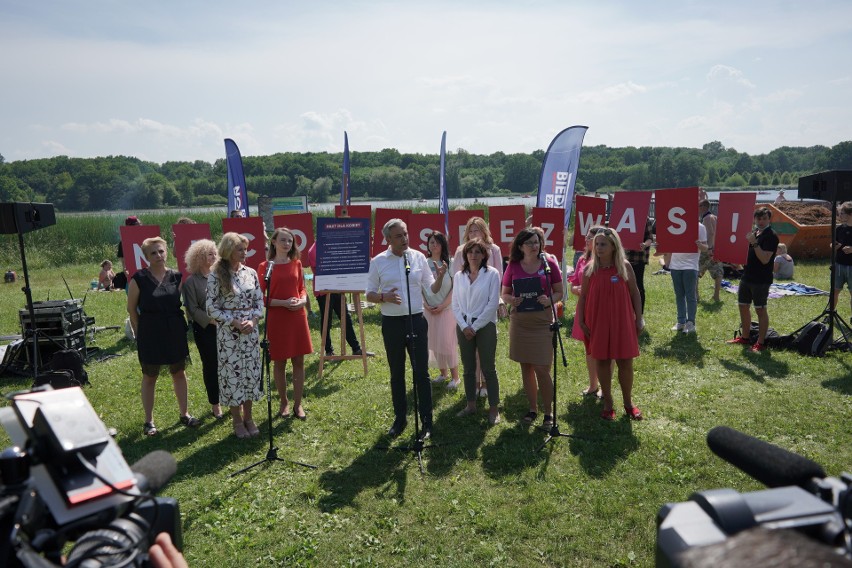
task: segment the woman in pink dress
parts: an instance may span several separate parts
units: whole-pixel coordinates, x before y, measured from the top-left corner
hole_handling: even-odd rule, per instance
[[[268,260],[261,263],[258,269],[259,274],[265,275],[269,261],[274,262],[269,284],[263,278],[260,283],[265,297],[267,285],[269,289],[267,332],[269,342],[270,358],[273,362],[273,376],[280,398],[279,416],[286,418],[292,415],[287,395],[286,364],[289,359],[292,364],[293,402],[292,416],[304,421],[307,416],[302,404],[304,384],[304,355],[310,354],[313,350],[306,310],[307,296],[299,250],[295,244],[294,234],[288,228],[276,228],[271,236],[268,251]]]
[[[623,247],[616,231],[607,228],[601,230],[594,236],[592,258],[584,270],[577,315],[582,330],[587,340],[587,353],[596,361],[598,377],[602,390],[604,405],[601,415],[603,419],[610,421],[615,419],[612,392],[612,360],[618,365],[618,378],[622,392],[625,411],[632,420],[641,420],[643,416],[639,408],[632,404],[633,366],[632,360],[639,355],[638,334],[644,327],[640,294],[632,268],[625,257]]]
[[[453,389],[457,388],[460,382],[458,372],[458,346],[455,334],[455,320],[451,310],[452,294],[452,278],[443,278],[441,289],[437,294],[424,295],[424,315],[428,324],[429,368],[439,368],[440,376],[432,382],[442,382],[448,378],[452,378],[446,388]],[[427,263],[433,275],[437,275],[437,269],[442,262],[449,267],[449,257],[448,244],[445,236],[439,232],[433,232],[427,239],[429,254]]]

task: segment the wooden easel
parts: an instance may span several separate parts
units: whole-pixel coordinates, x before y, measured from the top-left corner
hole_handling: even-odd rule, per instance
[[[322,378],[325,361],[333,361],[361,359],[363,367],[364,376],[368,374],[367,352],[364,329],[362,307],[360,298],[361,292],[357,292],[333,290],[323,290],[325,296],[317,300],[325,303],[322,325],[320,354],[318,374],[318,380]],[[331,294],[339,294],[341,303],[340,310],[340,346],[339,355],[325,355],[326,339],[329,332],[329,325]],[[345,328],[345,316],[347,312],[346,294],[352,294],[356,315],[361,348],[361,355],[346,355],[347,346]]]

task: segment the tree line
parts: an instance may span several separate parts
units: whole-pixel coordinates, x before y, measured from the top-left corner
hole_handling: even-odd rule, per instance
[[[224,157],[212,163],[203,161],[154,163],[127,156],[88,158],[57,157],[6,162],[0,154],[0,201],[41,201],[54,203],[60,211],[87,211],[184,206],[224,205],[226,201],[227,170]],[[852,140],[832,146],[782,147],[765,154],[751,156],[715,141],[698,148],[588,146],[582,149],[576,187],[579,192],[612,191],[622,189],[652,189],[700,185],[706,188],[733,188],[795,185],[799,176],[829,169],[852,169]],[[312,203],[337,200],[342,176],[342,153],[312,152],[290,152],[261,156],[247,156],[242,159],[251,203],[260,195],[275,197],[306,196]],[[353,198],[374,199],[416,199],[437,197],[439,182],[439,155],[402,153],[393,148],[374,152],[351,152],[350,192]],[[510,194],[535,194],[545,151],[508,154],[499,151],[485,156],[460,149],[447,155],[446,182],[449,198],[476,197]]]

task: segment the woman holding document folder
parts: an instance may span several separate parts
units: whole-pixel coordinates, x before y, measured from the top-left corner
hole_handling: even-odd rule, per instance
[[[509,326],[510,359],[520,363],[523,383],[530,409],[523,419],[525,423],[533,423],[537,417],[538,390],[541,390],[542,402],[545,412],[543,426],[549,426],[552,422],[552,417],[549,413],[552,406],[553,386],[550,370],[553,358],[550,324],[552,320],[551,299],[548,295],[548,281],[552,290],[552,301],[557,302],[563,298],[562,276],[557,261],[544,251],[544,233],[540,227],[529,227],[520,231],[512,243],[509,262],[502,280],[502,299],[512,307]]]

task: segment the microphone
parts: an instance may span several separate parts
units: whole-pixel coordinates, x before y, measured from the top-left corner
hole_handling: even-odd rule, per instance
[[[541,261],[543,262],[544,268],[546,274],[550,274],[551,270],[547,258],[547,254],[544,252],[540,252],[538,256]]]
[[[826,474],[821,466],[809,459],[725,426],[718,426],[708,431],[707,440],[708,447],[718,456],[767,486],[773,488],[791,486],[805,487],[815,478],[825,478]]]
[[[131,470],[136,474],[136,482],[138,487],[141,492],[146,492],[155,493],[168,483],[172,476],[176,473],[177,465],[175,458],[168,452],[164,450],[157,450],[147,454],[131,466]]]
[[[268,282],[270,280],[272,271],[274,267],[274,261],[270,260],[269,259],[267,266],[264,278],[264,280]]]
[[[403,252],[404,265],[406,274],[409,274],[411,270],[410,262],[409,257],[407,252]]]

